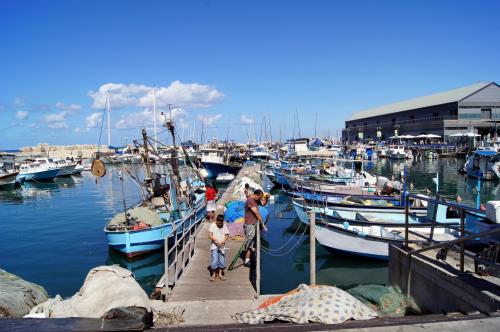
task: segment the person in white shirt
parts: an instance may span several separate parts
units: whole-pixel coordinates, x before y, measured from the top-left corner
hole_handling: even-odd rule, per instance
[[[212,241],[210,246],[211,254],[211,272],[210,281],[214,281],[217,276],[222,280],[226,280],[224,275],[225,263],[225,243],[229,236],[229,231],[227,227],[224,223],[224,219],[223,215],[218,215],[215,223],[212,223],[209,228],[209,237]]]

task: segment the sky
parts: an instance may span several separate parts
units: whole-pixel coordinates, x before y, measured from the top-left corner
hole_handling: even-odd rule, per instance
[[[472,84],[479,81],[500,81],[500,1],[415,0],[411,1],[291,1],[213,1],[39,0],[1,0],[0,5],[0,150],[46,143],[58,145],[107,143],[105,108],[109,93],[111,145],[121,145],[141,137],[140,130],[145,127],[152,135],[154,119],[153,90],[155,94],[159,139],[166,140],[161,113],[172,114],[179,135],[183,140],[220,139],[232,138],[240,142],[272,136],[273,140],[283,137],[338,135],[346,120],[353,112],[402,100]]]

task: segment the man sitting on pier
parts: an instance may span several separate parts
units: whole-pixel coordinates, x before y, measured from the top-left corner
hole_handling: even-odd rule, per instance
[[[209,238],[212,240],[210,248],[211,252],[211,274],[210,281],[214,281],[217,276],[222,280],[226,279],[224,275],[225,263],[225,243],[229,236],[229,231],[226,225],[224,225],[224,216],[221,214],[216,217],[216,222],[211,224],[209,228]]]
[[[258,207],[259,206],[259,202],[263,195],[262,189],[256,189],[253,194],[248,197],[245,203],[245,219],[244,223],[245,239],[245,258],[244,265],[248,267],[250,266],[250,258],[251,252],[255,245],[256,233],[256,224],[258,221],[261,225],[263,230],[267,232],[267,229],[263,222],[262,216],[260,215]]]

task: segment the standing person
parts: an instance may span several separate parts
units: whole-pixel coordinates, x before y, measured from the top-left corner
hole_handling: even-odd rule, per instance
[[[250,266],[250,257],[252,249],[255,245],[256,229],[256,224],[258,221],[261,225],[263,230],[267,232],[267,228],[264,224],[260,213],[258,208],[261,197],[262,199],[263,193],[261,189],[256,189],[253,194],[248,197],[245,203],[245,219],[244,223],[245,239],[245,258],[244,265],[248,267]]]
[[[248,183],[245,183],[244,187],[243,187],[241,192],[240,195],[240,199],[246,201],[250,193],[249,194],[250,187]]]
[[[492,157],[491,161],[493,164],[493,166],[491,168],[493,172],[494,172],[498,179],[500,179],[500,153],[498,153],[493,157]]]
[[[216,207],[215,200],[217,192],[212,184],[207,184],[206,188],[205,197],[207,212],[207,216],[209,221],[214,221]]]
[[[211,252],[211,274],[210,281],[214,281],[217,276],[222,280],[226,280],[224,275],[225,263],[225,243],[229,236],[229,232],[227,227],[224,223],[224,218],[221,214],[217,216],[216,222],[211,224],[209,228],[209,239],[212,240],[210,248]]]

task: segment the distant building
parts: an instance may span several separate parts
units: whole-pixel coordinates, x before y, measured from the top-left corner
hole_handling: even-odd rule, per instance
[[[472,132],[485,136],[489,134],[492,138],[497,132],[497,125],[500,125],[500,86],[493,82],[481,82],[472,85],[435,94],[403,101],[354,113],[345,123],[345,127],[342,132],[342,138],[343,142],[364,141],[382,141],[396,135],[408,135],[433,134],[441,136],[446,140],[453,134]]]

